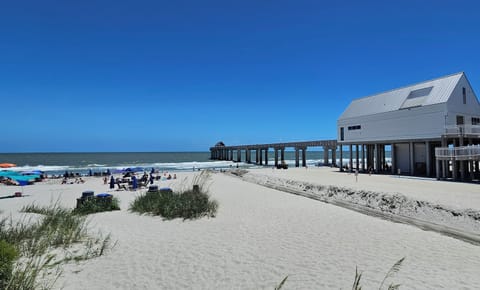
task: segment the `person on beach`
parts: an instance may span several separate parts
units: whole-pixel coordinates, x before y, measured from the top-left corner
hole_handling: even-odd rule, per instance
[[[103,179],[104,183],[104,185],[106,185],[108,181],[106,175]]]
[[[113,175],[112,175],[110,179],[110,189],[114,189],[115,187],[115,181]]]

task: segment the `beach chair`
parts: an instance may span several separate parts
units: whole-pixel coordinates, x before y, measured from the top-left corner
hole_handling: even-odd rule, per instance
[[[118,190],[128,190],[128,189],[125,184],[123,184],[119,182],[117,183],[118,187]]]

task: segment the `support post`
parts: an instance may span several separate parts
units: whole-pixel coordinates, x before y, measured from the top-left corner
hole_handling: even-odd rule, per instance
[[[278,153],[279,149],[278,148],[274,148],[274,153],[275,163],[275,167],[279,166],[278,165],[278,156],[279,158]]]
[[[332,165],[336,167],[337,166],[336,155],[336,147],[334,147],[330,150],[332,150]]]
[[[353,148],[352,150],[353,145],[351,143],[349,146],[349,171],[352,172],[353,170]]]
[[[442,160],[442,177],[443,179],[447,178],[447,160]],[[447,141],[445,137],[442,137],[441,142],[441,147],[443,148],[447,147]]]
[[[414,175],[415,173],[414,160],[415,156],[414,149],[414,143],[412,142],[409,143],[410,151],[410,158],[409,156],[410,164],[410,175]]]
[[[395,175],[397,170],[396,167],[396,153],[395,144],[391,144],[391,174]]]
[[[299,148],[295,148],[295,167],[299,167]]]
[[[363,144],[361,145],[362,157],[362,161],[361,163],[363,173],[365,170],[365,145]]]
[[[323,147],[324,162],[323,162],[325,166],[329,163],[328,160],[329,151],[328,147]]]
[[[339,163],[340,171],[342,172],[344,171],[343,166],[343,145],[341,144],[339,145],[340,149],[339,147],[340,151],[339,153],[340,155]]]
[[[307,167],[306,160],[306,155],[307,147],[303,148],[302,149],[302,165],[303,167]]]
[[[427,177],[430,177],[431,175],[431,162],[432,158],[431,153],[431,143],[428,141],[427,140],[425,145],[426,147],[426,173]]]
[[[452,169],[453,167],[452,177],[454,181],[457,181],[457,162],[454,157],[452,160]]]
[[[358,172],[360,168],[359,165],[359,145],[357,144],[355,145],[356,147],[355,151],[356,155],[356,163],[355,167],[357,171]]]
[[[463,182],[465,179],[465,162],[464,160],[460,160],[460,177]],[[459,147],[464,146],[464,138],[462,134],[459,139]]]
[[[268,165],[268,148],[269,147],[265,148],[265,165]]]

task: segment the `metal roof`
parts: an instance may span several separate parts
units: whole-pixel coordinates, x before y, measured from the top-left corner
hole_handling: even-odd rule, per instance
[[[464,73],[458,73],[400,88],[374,95],[354,100],[350,104],[340,117],[339,119],[344,119],[393,111],[418,106],[424,106],[443,103],[447,102],[459,80],[460,80]]]

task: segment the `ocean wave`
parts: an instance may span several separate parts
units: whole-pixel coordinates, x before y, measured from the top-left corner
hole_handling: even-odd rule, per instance
[[[58,171],[63,171],[71,169],[71,166],[59,165],[38,165],[34,166],[28,165],[24,165],[26,166],[21,166],[13,167],[9,168],[9,170],[18,171],[30,171],[37,170],[45,172]]]
[[[10,170],[19,171],[27,171],[38,170],[53,174],[58,174],[66,171],[86,174],[90,172],[105,172],[108,170],[114,171],[122,170],[127,168],[140,167],[145,169],[145,171],[149,171],[153,168],[158,171],[187,171],[197,169],[223,169],[237,166],[251,168],[257,168],[263,166],[252,163],[251,165],[244,162],[235,163],[231,161],[189,161],[187,162],[168,162],[140,163],[120,164],[109,166],[103,164],[91,163],[93,164],[75,166],[61,165],[38,165],[34,166],[28,165],[10,168]],[[307,166],[314,166],[323,163],[323,158],[319,159],[306,159]],[[295,164],[295,159],[286,159],[285,163],[293,167]],[[269,166],[273,166],[275,161],[273,158],[269,158],[268,163]],[[346,165],[350,162],[349,158],[343,158],[343,164]],[[386,158],[387,163],[391,165],[391,158]],[[337,157],[337,164],[339,164],[340,159]],[[353,158],[353,164],[355,167],[355,158]],[[331,157],[328,161],[331,162]]]

